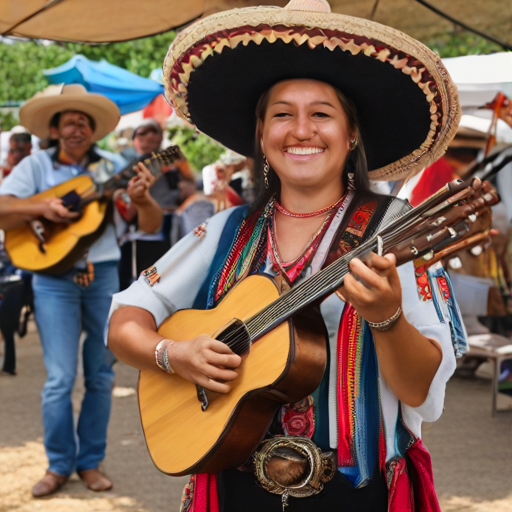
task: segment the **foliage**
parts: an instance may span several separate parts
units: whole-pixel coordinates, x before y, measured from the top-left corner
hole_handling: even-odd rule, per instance
[[[11,101],[27,100],[37,92],[49,85],[41,70],[56,67],[66,62],[76,54],[81,54],[92,60],[100,60],[104,58],[112,64],[116,65],[147,78],[152,70],[161,66],[170,44],[176,35],[173,31],[159,35],[127,42],[96,45],[77,43],[53,43],[46,45],[36,41],[22,41],[11,44],[0,44],[0,103]]]
[[[0,102],[25,100],[31,97],[37,92],[49,85],[41,70],[61,65],[72,57],[72,52],[55,44],[45,46],[33,41],[10,44],[0,44]]]
[[[449,33],[439,34],[426,41],[425,44],[439,54],[441,58],[454,57],[468,55],[483,54],[481,55],[504,51],[502,47],[473,33],[465,31],[456,31]]]
[[[74,54],[81,54],[89,59],[98,61],[105,58],[109,63],[113,64],[144,77],[148,77],[153,69],[161,68],[169,47],[176,35],[174,31],[164,33],[154,36],[121,43],[114,43],[98,45],[91,45],[75,43],[66,43],[65,47]]]
[[[19,124],[19,120],[14,116],[12,112],[1,112],[0,110],[0,131],[10,131],[12,127],[13,127]]]
[[[169,129],[169,136],[173,144],[177,144],[193,168],[197,171],[201,171],[205,166],[213,163],[218,160],[221,154],[226,151],[225,147],[207,136],[189,127],[176,126]]]

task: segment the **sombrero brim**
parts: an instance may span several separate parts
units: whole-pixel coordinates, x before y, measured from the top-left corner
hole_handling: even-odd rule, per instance
[[[193,123],[202,131],[238,153],[253,157],[255,142],[255,106],[262,93],[276,82],[292,78],[312,78],[332,84],[346,94],[356,105],[371,179],[384,180],[401,179],[437,160],[445,151],[448,144],[455,134],[460,116],[460,109],[456,90],[438,56],[419,42],[400,32],[373,22],[336,14],[292,11],[286,9],[262,7],[232,10],[214,15],[199,21],[180,34],[169,50],[164,66],[164,75],[167,97],[179,115]]]
[[[116,104],[109,99],[99,94],[88,93],[86,94],[74,94],[56,95],[35,97],[27,101],[20,109],[20,123],[39,138],[45,138],[50,136],[49,124],[52,118],[56,113],[68,110],[80,111],[89,115],[94,119],[96,126],[93,136],[93,141],[99,140],[115,129],[120,117],[120,111]]]

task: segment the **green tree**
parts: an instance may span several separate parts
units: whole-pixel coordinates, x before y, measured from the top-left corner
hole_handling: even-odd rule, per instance
[[[53,43],[45,45],[37,41],[24,41],[11,44],[0,44],[0,103],[11,101],[25,101],[49,84],[41,70],[56,67],[66,62],[76,54],[81,54],[90,59],[99,61],[103,58],[109,62],[147,78],[152,70],[161,66],[170,44],[176,35],[173,31],[142,39],[126,42],[96,45],[77,43]]]
[[[474,55],[479,54],[481,55],[504,51],[502,47],[471,32],[457,30],[453,32],[440,34],[434,36],[425,42],[425,45],[437,52],[441,58],[455,57],[467,55]]]
[[[173,144],[178,145],[194,170],[199,171],[204,167],[217,161],[226,148],[217,142],[205,135],[193,129],[186,127],[176,126],[169,129],[169,136]]]
[[[12,127],[16,126],[19,122],[14,115],[10,112],[1,112],[0,110],[0,131],[7,131],[11,130]]]

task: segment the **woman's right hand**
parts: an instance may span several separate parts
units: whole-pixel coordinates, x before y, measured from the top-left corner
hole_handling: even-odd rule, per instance
[[[176,342],[168,348],[169,361],[174,371],[182,377],[209,390],[220,393],[228,393],[231,389],[228,383],[236,379],[239,375],[235,370],[239,367],[242,361],[241,357],[237,355],[225,344],[206,335],[202,335],[191,340]]]

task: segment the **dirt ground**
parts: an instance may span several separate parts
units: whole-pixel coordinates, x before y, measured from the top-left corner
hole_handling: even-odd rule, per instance
[[[0,376],[0,512],[145,512],[178,511],[184,478],[172,479],[160,473],[153,465],[147,453],[140,426],[135,391],[138,372],[120,363],[116,364],[116,383],[109,433],[107,455],[102,469],[114,480],[114,488],[110,492],[96,493],[87,490],[75,475],[59,494],[43,500],[32,500],[30,493],[31,486],[45,473],[46,461],[42,441],[43,434],[40,413],[40,393],[45,377],[45,373],[37,334],[32,324],[30,333],[17,343],[18,373],[16,377]],[[424,440],[432,454],[436,485],[444,512],[512,512],[512,411],[500,413],[495,419],[490,416],[490,384],[488,380],[476,378],[470,379],[453,378],[448,385],[445,413],[437,423],[424,425]],[[83,387],[79,377],[73,398],[75,410],[79,409]]]

